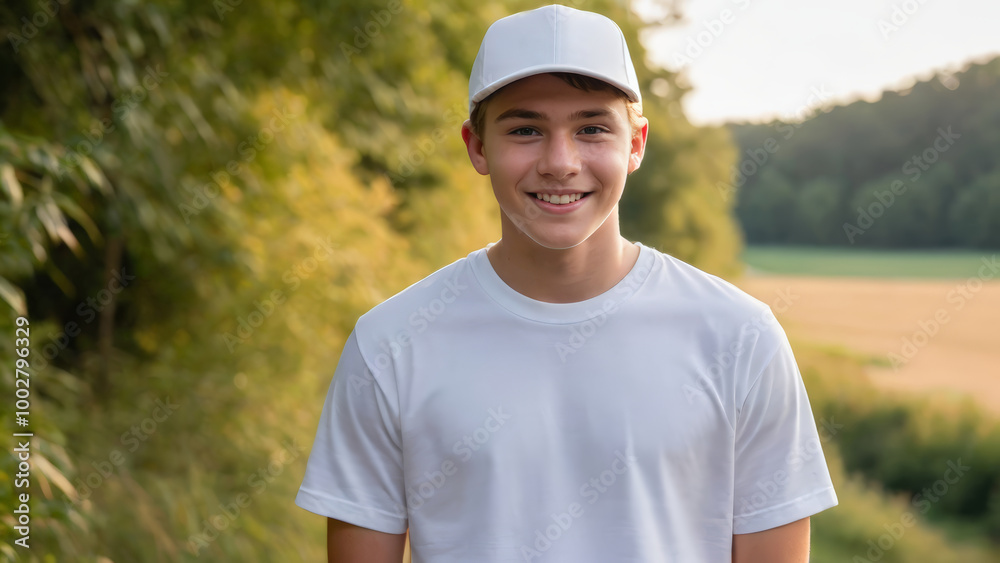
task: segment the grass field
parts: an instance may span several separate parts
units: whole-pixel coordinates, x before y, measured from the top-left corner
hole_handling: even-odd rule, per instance
[[[935,394],[943,400],[972,396],[993,412],[1000,413],[1000,330],[997,317],[1000,306],[1000,273],[987,272],[993,279],[977,274],[986,256],[988,262],[992,254],[967,253],[851,252],[842,250],[782,249],[773,248],[749,248],[747,256],[753,266],[737,285],[759,299],[770,304],[788,333],[795,338],[844,348],[873,358],[867,373],[882,388]],[[890,279],[889,272],[900,277],[904,272],[910,279]],[[765,273],[769,267],[778,274]]]
[[[995,251],[950,250],[918,251],[866,250],[844,248],[813,247],[751,246],[744,251],[743,258],[751,273],[814,276],[902,278],[958,278],[976,276],[985,258],[988,262]]]

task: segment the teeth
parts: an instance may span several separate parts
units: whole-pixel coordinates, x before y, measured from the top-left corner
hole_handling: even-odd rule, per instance
[[[582,198],[585,194],[581,193],[560,195],[553,195],[540,193],[536,193],[537,198],[549,203],[558,204],[566,204],[574,202]]]

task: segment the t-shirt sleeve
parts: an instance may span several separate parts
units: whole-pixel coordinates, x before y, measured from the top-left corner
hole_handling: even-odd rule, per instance
[[[774,325],[777,347],[752,384],[739,412],[736,422],[733,529],[735,534],[754,533],[790,523],[830,508],[838,504],[805,388],[791,349],[783,330]]]
[[[348,338],[328,392],[302,484],[295,500],[297,505],[312,512],[359,526],[387,533],[404,533],[407,528],[401,442],[397,404],[394,387],[378,380],[368,368],[360,350],[355,330]]]

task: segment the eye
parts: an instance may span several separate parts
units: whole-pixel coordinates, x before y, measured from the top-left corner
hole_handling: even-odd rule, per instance
[[[600,133],[607,132],[607,130],[601,127],[597,126],[587,126],[580,131],[587,135],[595,135]]]
[[[517,136],[530,136],[537,132],[533,128],[529,127],[521,127],[511,131],[509,134]]]

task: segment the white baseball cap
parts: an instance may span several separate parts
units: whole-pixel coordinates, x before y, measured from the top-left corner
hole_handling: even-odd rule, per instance
[[[469,85],[469,108],[471,113],[476,104],[502,87],[525,77],[550,72],[567,72],[589,76],[606,82],[622,90],[632,102],[641,102],[641,96],[637,78],[624,36],[617,24],[605,16],[560,5],[552,5],[519,13],[497,20],[487,30],[472,69]]]

